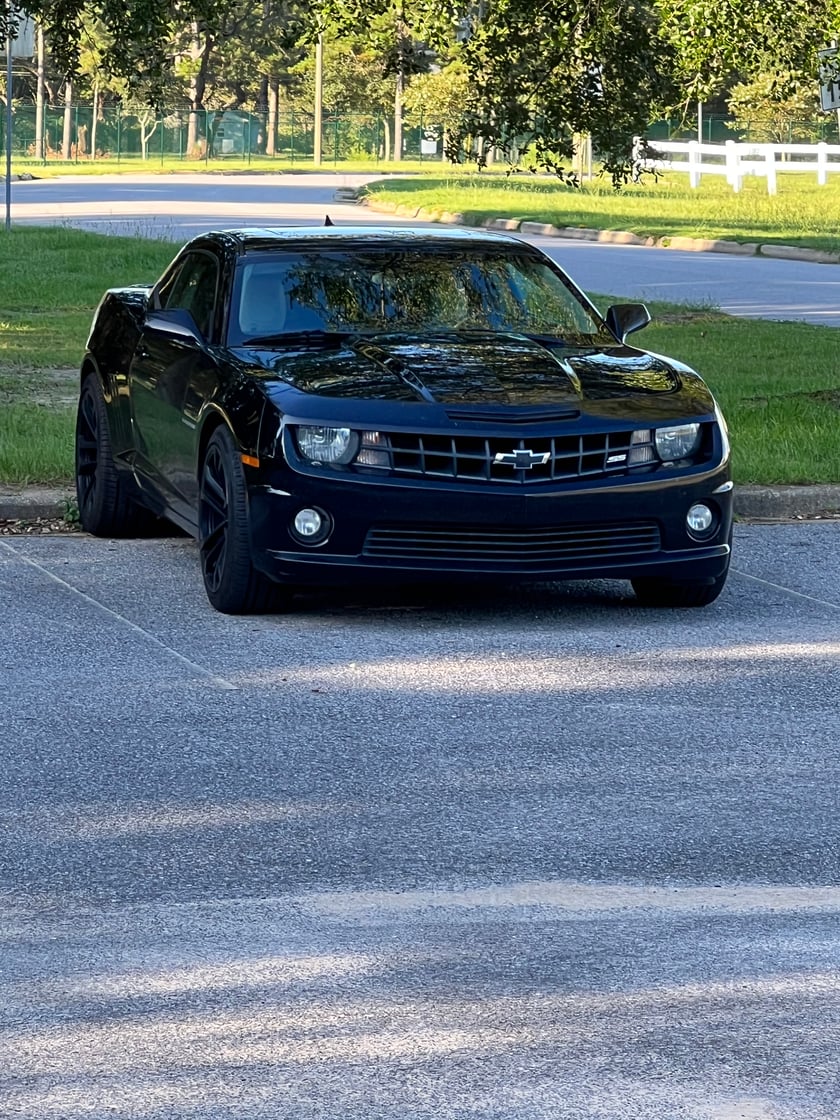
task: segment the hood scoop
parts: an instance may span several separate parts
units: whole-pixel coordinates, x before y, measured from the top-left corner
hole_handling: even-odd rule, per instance
[[[466,423],[502,419],[502,407],[518,410],[523,424],[577,416],[580,401],[579,386],[574,373],[550,351],[540,344],[524,336],[486,333],[479,335],[460,334],[424,335],[406,333],[355,339],[349,344],[354,352],[400,381],[423,403],[452,406],[451,419]]]
[[[573,406],[552,405],[548,406],[524,406],[506,405],[501,407],[447,408],[446,415],[452,422],[461,423],[523,425],[573,420],[579,417],[581,411]]]

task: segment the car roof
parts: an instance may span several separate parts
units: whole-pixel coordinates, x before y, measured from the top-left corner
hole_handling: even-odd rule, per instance
[[[523,242],[502,234],[458,228],[432,228],[364,226],[335,226],[244,227],[200,235],[195,241],[217,239],[235,243],[240,253],[278,249],[292,243],[319,243],[324,246],[389,247],[451,247],[458,244],[476,246],[480,245],[501,247],[524,246]]]

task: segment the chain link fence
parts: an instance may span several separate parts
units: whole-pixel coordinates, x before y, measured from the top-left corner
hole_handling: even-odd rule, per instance
[[[752,143],[774,142],[780,144],[801,142],[814,143],[822,141],[829,143],[838,143],[838,120],[834,114],[824,114],[808,120],[766,119],[757,117],[753,120],[735,122],[731,117],[711,114],[703,116],[701,127],[703,143],[722,143],[730,140]],[[648,140],[678,141],[698,139],[697,127],[686,126],[682,121],[655,121],[645,133]]]
[[[37,131],[35,105],[17,103],[13,108],[12,153],[16,160],[43,163],[58,161],[80,163],[96,159],[143,162],[233,160],[237,162],[268,159],[292,163],[313,163],[315,148],[315,124],[313,114],[285,112],[272,119],[268,114],[237,110],[196,112],[181,109],[159,112],[141,109],[131,111],[110,105],[95,112],[91,105],[46,108],[40,138]],[[321,162],[368,161],[373,163],[393,158],[393,122],[383,115],[323,116],[321,144]],[[420,126],[404,127],[402,158],[413,160],[443,160],[442,139],[438,131]]]
[[[95,113],[90,104],[45,108],[40,137],[36,128],[35,104],[17,102],[13,107],[12,154],[16,162],[38,164],[52,162],[81,163],[99,160],[144,164],[184,161],[197,163],[229,159],[238,163],[271,160],[289,164],[314,164],[315,127],[314,114],[288,111],[276,115],[238,110],[212,111],[125,109],[118,106],[100,106]],[[322,122],[321,163],[364,162],[377,163],[393,159],[393,120],[384,114],[356,114],[340,116],[325,115]],[[708,114],[702,121],[703,141],[712,143],[730,140],[779,143],[837,141],[838,126],[833,114],[809,121],[758,121],[736,125],[729,117]],[[404,160],[444,161],[442,130],[421,125],[404,127],[402,156]],[[675,121],[657,121],[645,133],[650,140],[678,140],[698,138],[696,130]],[[5,139],[0,135],[0,151]]]

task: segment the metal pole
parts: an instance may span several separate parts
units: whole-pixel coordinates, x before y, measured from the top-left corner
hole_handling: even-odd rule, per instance
[[[320,166],[322,162],[322,134],[323,70],[323,32],[318,37],[316,46],[315,67],[314,143],[313,156],[313,162],[315,166]]]
[[[10,232],[11,224],[11,168],[12,164],[11,155],[13,128],[12,101],[12,44],[11,27],[7,26],[6,48],[7,56],[6,79],[6,131],[5,135],[6,151],[5,209],[5,230]],[[13,10],[11,0],[7,0],[7,20],[11,21]]]
[[[45,164],[47,146],[45,142],[45,102],[46,98],[45,87],[45,43],[43,25],[38,21],[36,25],[36,55],[37,61],[35,130],[34,147],[34,157]]]

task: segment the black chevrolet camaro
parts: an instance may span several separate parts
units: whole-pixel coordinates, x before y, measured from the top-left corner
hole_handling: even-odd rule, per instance
[[[82,526],[98,536],[129,536],[163,516],[197,538],[204,581],[210,603],[223,612],[240,613],[275,608],[297,586],[372,581],[628,578],[643,604],[698,607],[714,601],[725,583],[730,558],[732,489],[726,426],[701,377],[683,364],[630,346],[625,338],[650,320],[641,304],[616,305],[602,317],[557,265],[534,247],[513,238],[481,232],[309,227],[208,233],[186,244],[157,284],[109,290],[97,310],[82,366],[76,445],[78,500]]]

